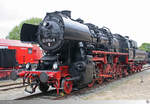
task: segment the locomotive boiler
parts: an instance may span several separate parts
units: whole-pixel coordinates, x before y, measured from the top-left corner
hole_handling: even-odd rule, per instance
[[[37,86],[42,92],[46,92],[50,86],[56,88],[58,95],[60,91],[62,91],[67,94],[71,93],[74,88],[81,88],[85,86],[93,87],[94,83],[96,82],[101,85],[105,78],[107,80],[120,78],[129,74],[136,72],[141,71],[142,65],[145,64],[146,56],[147,54],[141,51],[137,51],[137,46],[135,41],[129,39],[129,37],[124,37],[119,34],[113,34],[108,28],[104,27],[100,28],[95,25],[90,23],[86,23],[81,19],[76,20],[72,19],[70,11],[55,11],[57,12],[47,13],[44,19],[39,25],[23,24],[21,31],[21,41],[25,42],[38,43],[43,50],[45,51],[45,55],[39,60],[38,67],[33,70],[27,66],[26,70],[19,72],[15,72],[15,71],[11,73],[11,79],[15,80],[20,77],[23,77],[23,83],[29,85],[32,89],[30,92],[26,87],[25,91],[32,93],[35,92]],[[140,55],[140,59],[138,56],[136,55]]]

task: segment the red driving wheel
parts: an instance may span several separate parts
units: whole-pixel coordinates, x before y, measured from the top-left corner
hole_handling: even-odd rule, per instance
[[[103,82],[103,77],[101,77],[97,79],[97,83],[101,85]]]
[[[70,94],[72,90],[73,84],[73,82],[72,81],[68,81],[66,80],[71,78],[69,77],[67,77],[62,80],[62,84],[63,92],[67,94]]]
[[[94,85],[95,81],[95,79],[93,79],[91,83],[88,84],[88,87],[92,87]]]

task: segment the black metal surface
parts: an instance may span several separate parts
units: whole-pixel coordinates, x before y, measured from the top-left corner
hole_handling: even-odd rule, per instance
[[[40,45],[44,50],[55,52],[62,48],[65,41],[65,40],[82,41],[87,41],[92,42],[92,38],[88,27],[85,25],[71,19],[70,18],[71,16],[70,12],[56,12],[52,13],[47,13],[47,14],[42,22],[39,26],[37,34],[38,35],[37,38]],[[69,14],[69,18],[68,16]]]
[[[72,40],[83,41],[87,41],[92,42],[92,37],[90,33],[89,28],[85,25],[78,22],[72,20],[68,18],[62,17],[63,18],[64,26],[64,39]]]
[[[40,75],[40,80],[42,83],[46,83],[48,80],[48,75],[44,72],[43,71]]]
[[[24,23],[22,27],[20,37],[21,41],[28,42],[37,42],[37,36],[36,35],[38,27],[37,25],[28,24]]]
[[[70,20],[71,15],[70,12],[63,11],[61,12],[47,13],[46,17],[45,18],[42,23],[44,24],[46,22],[54,26],[50,27],[52,28],[48,28],[52,30],[53,29],[56,33],[56,30],[54,29],[58,28],[58,25],[60,29],[57,29],[57,31],[59,30],[61,34],[62,36],[63,34],[63,39],[73,40],[82,41],[92,41],[90,32],[88,27],[85,25],[71,19]],[[55,24],[55,27],[54,25],[52,24]],[[64,26],[61,26],[62,25]]]
[[[83,84],[87,84],[91,82],[92,82],[93,78],[93,74],[95,69],[95,65],[93,61],[92,60],[92,56],[88,55],[87,58],[86,69],[83,75]]]

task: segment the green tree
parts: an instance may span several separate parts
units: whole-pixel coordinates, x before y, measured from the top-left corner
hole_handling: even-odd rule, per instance
[[[142,43],[142,44],[139,48],[139,49],[150,52],[150,43]]]
[[[8,36],[6,36],[7,39],[18,40],[20,40],[20,32],[23,24],[25,23],[37,25],[43,20],[40,18],[32,18],[21,22],[18,26],[16,26],[10,31]]]

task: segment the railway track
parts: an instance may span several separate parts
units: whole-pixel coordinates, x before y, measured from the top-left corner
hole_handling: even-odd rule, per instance
[[[69,95],[62,93],[59,94],[61,95],[57,95],[56,90],[51,90],[44,94],[39,91],[39,92],[34,94],[18,98],[14,99],[15,100],[30,100],[36,98],[40,98],[52,100],[61,100],[66,99],[73,96],[79,96],[84,94],[88,91],[91,91],[101,86],[101,87],[105,87],[106,86],[111,82],[115,82],[117,80],[113,79],[110,81],[103,81],[105,82],[101,85],[96,84],[92,87],[91,88],[87,87],[81,88],[83,89],[75,90],[70,94]],[[150,65],[143,67],[143,69],[141,72],[133,73],[135,74],[140,73],[146,70],[150,69]],[[127,78],[133,75],[134,74],[131,74],[125,77],[126,78]],[[123,79],[121,78],[117,79],[119,80]]]
[[[150,69],[150,64],[146,65],[148,66],[143,66],[142,70],[143,69],[142,71]]]
[[[113,79],[108,81],[103,81],[105,82],[101,85],[95,84],[92,88],[86,87],[78,90],[74,90],[71,94],[67,95],[63,93],[59,93],[61,94],[59,95],[56,94],[56,90],[52,89],[54,90],[51,90],[44,94],[39,91],[40,90],[36,91],[37,92],[33,94],[29,94],[27,95],[28,94],[23,95],[13,98],[15,100],[28,100],[41,98],[44,99],[57,100],[61,100],[69,98],[73,96],[78,96],[83,95],[87,93],[90,93],[97,88],[101,87],[105,87],[106,86],[112,82],[113,82],[117,81]],[[21,81],[19,82],[13,83],[9,82],[5,83],[0,83],[0,91],[12,91],[10,90],[26,87],[22,85]],[[144,66],[141,72],[135,73],[133,74],[137,74],[149,69],[150,69],[150,65],[145,65],[147,66]],[[131,76],[132,76],[132,74],[125,77],[126,78],[127,78]],[[122,78],[118,78],[118,80],[124,79]]]
[[[1,89],[0,87],[0,91],[6,91],[14,89],[26,87],[22,85],[18,85],[20,86],[12,86],[8,88],[3,88]]]
[[[9,86],[22,84],[22,82],[20,82],[16,83],[6,84],[0,85],[0,88]]]
[[[10,83],[6,84],[1,84],[0,87],[0,91],[6,91],[14,89],[26,87],[22,85],[22,82],[18,82],[16,83],[12,83],[8,84]]]

